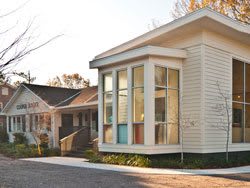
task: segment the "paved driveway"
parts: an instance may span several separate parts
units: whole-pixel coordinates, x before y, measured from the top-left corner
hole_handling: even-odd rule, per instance
[[[114,187],[161,187],[159,188],[168,187],[228,187],[250,187],[250,174],[242,174],[213,177],[209,176],[176,175],[151,175],[139,174],[123,173],[108,171],[64,166],[47,164],[42,163],[14,160],[0,156],[0,188],[11,187],[15,187],[19,188],[26,187],[40,187],[44,188],[49,187],[67,188],[82,187],[92,188],[99,187],[105,187],[109,188]]]

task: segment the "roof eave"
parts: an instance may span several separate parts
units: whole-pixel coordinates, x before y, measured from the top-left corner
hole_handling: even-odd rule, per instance
[[[178,19],[164,25],[156,29],[146,33],[138,37],[120,45],[100,54],[95,57],[93,61],[90,62],[90,64],[94,62],[96,60],[125,51],[131,49],[136,46],[144,42],[148,41],[165,33],[167,33],[173,30],[190,23],[205,17],[207,17],[231,28],[237,31],[248,34],[250,35],[250,25],[246,25],[232,19],[208,8],[203,8]],[[91,64],[90,67],[92,67]]]
[[[172,48],[168,48],[153,46],[143,46],[145,47],[138,48],[124,52],[117,54],[112,55],[101,59],[93,60],[90,64],[90,68],[97,68],[106,66],[119,63],[130,60],[150,56],[170,57],[171,58],[180,58],[182,59],[187,58],[187,54],[186,50],[176,49]]]

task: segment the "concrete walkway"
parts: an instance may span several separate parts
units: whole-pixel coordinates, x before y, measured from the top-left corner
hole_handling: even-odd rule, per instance
[[[246,173],[250,173],[250,166],[238,167],[234,168],[218,169],[205,169],[200,170],[182,169],[167,169],[151,168],[147,168],[133,167],[127,166],[111,165],[107,164],[89,163],[87,159],[80,158],[62,157],[45,157],[43,158],[33,158],[21,159],[19,160],[38,162],[53,164],[68,166],[74,167],[87,168],[105,170],[121,172],[130,173],[152,174],[169,174],[174,175],[179,174],[200,175],[206,175],[233,174]]]

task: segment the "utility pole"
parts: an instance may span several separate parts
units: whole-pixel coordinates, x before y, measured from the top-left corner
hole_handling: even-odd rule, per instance
[[[28,72],[28,84],[31,84],[31,81],[30,70]]]

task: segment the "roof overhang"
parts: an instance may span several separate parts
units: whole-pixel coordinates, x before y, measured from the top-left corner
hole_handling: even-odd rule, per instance
[[[157,44],[164,40],[168,39],[172,39],[175,37],[180,37],[187,36],[188,33],[193,33],[196,31],[201,31],[204,29],[211,30],[218,33],[232,38],[248,45],[250,45],[250,25],[243,24],[228,17],[214,11],[208,8],[203,8],[171,22],[156,29],[146,33],[134,39],[120,45],[107,51],[96,56],[93,61],[90,62],[90,66],[92,68],[97,67],[92,65],[91,64],[95,64],[97,60],[116,54],[133,49],[148,45],[154,45],[159,46]]]
[[[146,46],[139,48],[120,53],[103,58],[94,60],[90,62],[90,68],[96,68],[103,67],[109,65],[122,63],[122,62],[130,60],[137,59],[150,56],[171,57],[172,58],[187,58],[187,54],[186,50],[182,50],[178,49],[168,48],[153,46]]]
[[[55,107],[54,110],[62,111],[63,110],[79,110],[89,108],[97,107],[98,105],[98,101],[92,101],[94,102],[82,103],[84,104],[71,105],[65,106]]]

